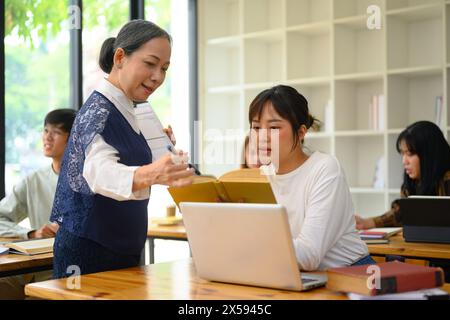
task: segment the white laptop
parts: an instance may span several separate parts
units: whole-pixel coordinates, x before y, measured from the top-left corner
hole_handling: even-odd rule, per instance
[[[282,205],[226,203],[199,203],[181,202],[180,206],[196,270],[199,277],[207,280],[297,291],[312,289],[326,284],[326,276],[314,275],[301,275],[296,259],[286,211]]]

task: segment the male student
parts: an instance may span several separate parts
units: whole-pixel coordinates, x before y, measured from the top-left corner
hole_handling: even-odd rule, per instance
[[[51,212],[59,173],[64,152],[76,114],[74,109],[57,109],[48,113],[45,118],[42,138],[44,155],[52,159],[51,164],[32,173],[14,186],[12,193],[7,196],[0,201],[0,237],[19,237],[23,239],[54,237],[58,229],[58,225],[49,222],[49,217]],[[18,299],[24,297],[23,286],[37,277],[37,273],[23,276],[0,278],[0,299]],[[31,230],[17,225],[27,217],[30,221]]]

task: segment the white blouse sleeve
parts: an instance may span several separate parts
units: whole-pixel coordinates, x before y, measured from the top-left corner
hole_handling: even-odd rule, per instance
[[[120,201],[131,200],[141,200],[148,199],[150,194],[150,189],[143,189],[132,193],[134,173],[138,166],[129,166],[119,163],[118,151],[113,147],[105,142],[102,136],[97,134],[93,139],[89,146],[86,148],[83,175],[92,192]]]
[[[352,208],[351,199],[348,195],[349,190],[347,184],[343,175],[335,172],[329,172],[335,170],[325,170],[317,180],[311,189],[308,198],[308,202],[305,214],[305,218],[299,236],[293,240],[298,263],[302,270],[308,271],[317,270],[328,251],[332,248],[345,232],[347,224],[347,218],[353,218],[347,214],[348,207]]]

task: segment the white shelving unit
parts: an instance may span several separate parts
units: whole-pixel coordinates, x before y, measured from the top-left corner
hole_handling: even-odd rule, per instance
[[[320,132],[311,132],[306,136],[305,147],[308,151],[318,150],[335,155],[340,161],[346,173],[357,212],[364,216],[377,215],[389,208],[392,201],[398,197],[403,176],[401,160],[395,145],[398,135],[407,125],[420,120],[434,121],[436,96],[444,96],[444,117],[442,129],[448,139],[450,135],[450,0],[199,0],[200,117],[203,130],[202,149],[211,156],[210,132],[225,135],[227,130],[245,133],[248,129],[248,107],[258,93],[276,84],[292,85],[308,99],[311,113],[324,122]],[[243,135],[227,138],[221,151],[234,150],[236,163],[201,163],[202,171],[218,175],[237,167]],[[371,119],[370,105],[375,96],[383,97],[385,108],[380,127],[375,128]],[[382,29],[370,30],[367,26],[367,8],[373,5],[380,6]],[[375,188],[373,182],[377,162],[384,178],[384,186]]]

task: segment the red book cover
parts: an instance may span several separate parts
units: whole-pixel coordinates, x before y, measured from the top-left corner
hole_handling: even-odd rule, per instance
[[[373,265],[368,265],[337,268],[332,268],[327,271],[328,279],[327,287],[332,290],[347,292],[352,292],[369,295],[377,295],[381,294],[405,292],[442,286],[444,283],[444,274],[441,268],[428,267],[404,263],[395,261]],[[370,288],[368,285],[369,280],[373,280],[376,274],[375,270],[379,271],[380,279],[378,288]],[[374,285],[376,282],[369,282]]]
[[[364,231],[360,232],[360,235],[384,235],[388,234],[386,232],[382,232],[368,231]]]

